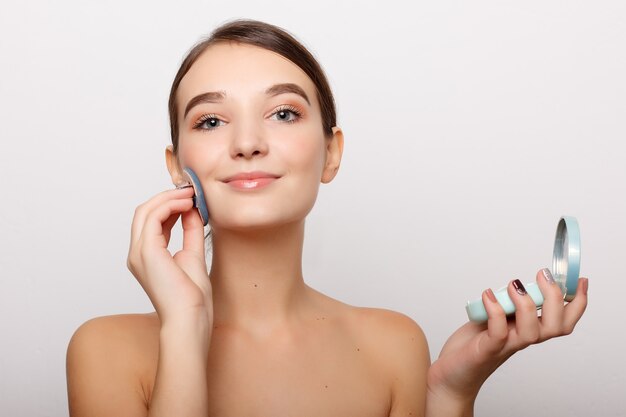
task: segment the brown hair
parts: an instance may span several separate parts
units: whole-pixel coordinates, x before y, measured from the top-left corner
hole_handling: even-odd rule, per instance
[[[210,35],[193,46],[184,59],[175,77],[170,91],[169,102],[169,109],[171,136],[174,154],[178,151],[179,130],[176,94],[181,81],[194,63],[206,48],[218,42],[231,41],[257,46],[275,52],[291,61],[303,70],[313,82],[316,87],[317,100],[320,104],[323,130],[326,137],[332,136],[332,127],[336,126],[336,112],[334,99],[327,79],[319,63],[307,49],[291,35],[279,27],[266,23],[254,20],[235,20],[216,28]]]

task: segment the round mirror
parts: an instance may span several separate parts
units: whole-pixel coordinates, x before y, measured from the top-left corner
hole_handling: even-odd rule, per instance
[[[573,217],[563,216],[558,223],[555,240],[552,264],[552,270],[555,281],[559,284],[564,294],[566,301],[571,301],[575,296],[580,270],[580,234],[577,220]]]

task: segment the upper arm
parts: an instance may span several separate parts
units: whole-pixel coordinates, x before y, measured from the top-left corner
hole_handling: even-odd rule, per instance
[[[136,363],[133,363],[132,346],[129,330],[118,315],[91,319],[80,326],[73,335],[68,345],[66,363],[68,398],[70,416],[75,417],[108,417],[112,416],[129,417],[147,416],[148,412]]]
[[[430,366],[430,356],[425,336],[419,325],[412,318],[400,313],[394,313],[390,319],[387,328],[388,350],[389,354],[387,362],[390,367],[392,385],[391,390],[391,404],[390,417],[423,416],[425,411],[427,384],[427,373]]]

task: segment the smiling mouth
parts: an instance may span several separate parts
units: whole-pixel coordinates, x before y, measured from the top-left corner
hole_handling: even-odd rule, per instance
[[[280,176],[264,172],[249,172],[247,173],[240,173],[229,177],[223,180],[228,185],[233,188],[243,190],[250,190],[262,188],[270,184],[279,178]]]

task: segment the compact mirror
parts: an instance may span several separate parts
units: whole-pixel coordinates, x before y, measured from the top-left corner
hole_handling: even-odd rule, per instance
[[[554,246],[552,264],[552,273],[555,280],[563,292],[565,301],[571,301],[575,296],[580,270],[580,232],[576,218],[563,215],[558,222]],[[487,321],[487,314],[481,298],[476,300],[467,302],[466,309],[470,321],[479,323]],[[507,292],[506,286],[494,292],[496,299],[508,316],[515,312],[515,307]],[[526,290],[539,310],[543,304],[544,299],[536,282],[523,284]]]
[[[552,272],[555,280],[560,286],[565,296],[565,301],[571,301],[574,297],[578,283],[580,268],[580,234],[577,220],[573,217],[564,216],[560,220],[557,227],[553,254],[552,267]]]

